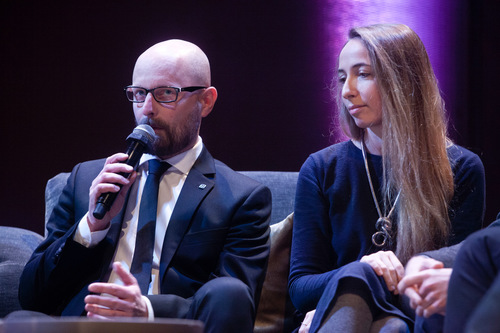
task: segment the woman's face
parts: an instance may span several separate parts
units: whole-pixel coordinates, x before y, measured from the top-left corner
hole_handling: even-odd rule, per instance
[[[358,127],[365,129],[369,128],[380,137],[382,136],[382,104],[377,82],[373,72],[368,52],[361,40],[354,38],[349,41],[344,47],[339,56],[339,64],[338,73],[339,81],[342,87],[342,101],[345,106]]]

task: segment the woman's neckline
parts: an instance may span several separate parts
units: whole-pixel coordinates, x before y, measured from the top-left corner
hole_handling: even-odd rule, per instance
[[[361,152],[361,141],[353,140],[355,139],[350,139],[351,143]],[[381,158],[383,156],[380,154],[374,153],[367,147],[368,148],[366,152],[368,154],[366,155],[376,156]]]

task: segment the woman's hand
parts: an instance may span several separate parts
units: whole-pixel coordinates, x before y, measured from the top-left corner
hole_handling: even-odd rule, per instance
[[[380,251],[375,253],[368,255],[363,256],[360,261],[369,264],[374,270],[377,275],[383,277],[389,290],[395,294],[398,294],[397,286],[399,282],[404,276],[405,271],[403,266],[399,260],[396,256],[392,251]]]

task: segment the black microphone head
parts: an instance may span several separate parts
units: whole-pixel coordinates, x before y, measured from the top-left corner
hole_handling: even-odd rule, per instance
[[[152,148],[154,142],[156,137],[155,133],[153,129],[150,125],[144,124],[139,124],[139,125],[135,127],[133,131],[127,138],[127,142],[131,141],[129,140],[134,140],[142,142],[147,148],[145,152],[151,152]]]

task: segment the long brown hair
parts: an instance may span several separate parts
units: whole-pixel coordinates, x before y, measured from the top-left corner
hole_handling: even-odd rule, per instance
[[[395,194],[400,191],[400,198],[397,207],[397,240],[396,255],[404,263],[413,255],[423,251],[435,249],[445,245],[450,232],[450,223],[448,215],[449,204],[454,192],[453,176],[446,149],[447,145],[451,143],[447,137],[444,104],[425,47],[416,33],[404,24],[379,24],[351,29],[348,39],[359,38],[367,48],[382,99],[382,137],[383,141],[382,154],[384,172],[383,191],[386,202],[393,202]],[[341,127],[348,136],[359,141],[363,130],[357,126],[342,102],[342,98],[338,95]]]

